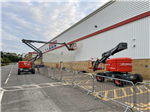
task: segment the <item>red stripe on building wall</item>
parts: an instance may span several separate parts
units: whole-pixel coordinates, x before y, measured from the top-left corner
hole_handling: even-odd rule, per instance
[[[29,52],[23,57],[25,57],[29,54],[39,54],[36,52]]]
[[[121,22],[108,27],[101,30],[97,31],[93,33],[80,38],[75,40],[68,43],[67,44],[67,45],[73,43],[71,42],[76,42],[90,37],[104,32],[118,27],[129,23],[137,20],[145,17],[150,16],[150,11],[144,13],[131,18]],[[64,45],[57,47],[53,49],[49,50],[45,52],[43,52],[43,54],[50,51],[57,49],[64,46]]]
[[[39,54],[36,52],[29,52],[28,55],[29,53],[32,54]]]

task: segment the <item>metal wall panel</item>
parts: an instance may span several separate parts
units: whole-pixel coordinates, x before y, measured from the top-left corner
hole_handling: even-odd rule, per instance
[[[133,22],[119,27],[108,31],[94,36],[90,38],[77,42],[77,46],[80,46],[77,51],[76,57],[76,61],[84,60],[88,60],[92,58],[92,57],[96,57],[100,58],[102,53],[103,53],[113,48],[118,44],[121,42],[127,42],[128,44],[128,49],[120,52],[116,54],[113,56],[111,57],[130,57],[133,59],[145,59],[150,58],[150,53],[149,55],[150,49],[150,45],[149,26],[149,22],[150,16]],[[137,47],[133,47],[134,44]],[[79,49],[80,52],[78,52]]]
[[[57,62],[64,61],[62,62],[71,61],[75,61],[75,57],[76,51],[68,51],[66,47],[61,47],[63,48],[60,48],[56,50],[54,50],[50,52],[44,53],[43,56],[44,62]]]
[[[54,55],[50,58],[54,61],[53,62],[64,59],[64,61],[71,61],[75,60],[77,61],[90,59],[92,57],[101,57],[101,54],[106,51],[114,47],[120,42],[123,41],[128,42],[129,47],[128,50],[123,51],[115,55],[114,57],[125,57],[130,57],[134,59],[146,58],[150,58],[149,48],[150,44],[149,45],[150,41],[149,24],[149,19],[150,17],[146,17],[144,18],[127,24],[108,31],[102,33],[86,39],[77,42],[77,51],[72,51],[75,53],[67,52],[65,51],[65,47],[54,50],[44,54],[44,58],[46,62],[50,61],[50,59],[49,55],[52,54]],[[110,26],[130,18],[136,16],[145,12],[150,11],[149,5],[149,1],[116,1],[110,5],[94,15],[71,29],[65,33],[56,38],[57,42],[66,42],[66,43],[77,39]],[[65,53],[63,57],[59,55],[64,49]],[[41,48],[42,51],[49,47],[46,45]],[[72,59],[68,58],[72,55],[75,55]],[[93,26],[97,25],[98,27],[96,28]],[[135,43],[136,47],[132,47]],[[58,58],[53,57],[58,56]]]
[[[92,33],[97,31],[115,24],[125,20],[143,13],[149,11],[149,6],[148,1],[117,1],[113,3],[99,12],[94,15],[86,20],[80,24],[76,26],[75,26],[67,32],[59,36],[56,40],[58,40],[58,42],[69,42],[77,39]],[[96,28],[93,26],[97,25],[98,27]]]

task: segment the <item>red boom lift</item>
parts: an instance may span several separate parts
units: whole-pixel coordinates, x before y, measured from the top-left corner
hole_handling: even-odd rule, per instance
[[[110,57],[108,56],[114,55],[114,54],[123,50],[127,49],[127,43],[119,43],[116,47],[108,51],[103,53],[101,59],[97,59],[95,62],[91,62],[93,63],[93,71],[94,71],[98,70],[98,66],[101,62],[102,63],[106,64],[106,70],[111,72],[105,72],[97,73],[96,77],[97,81],[102,82],[104,82],[105,77],[100,77],[100,75],[110,77],[132,81],[134,83],[138,82],[142,82],[143,80],[142,76],[139,74],[131,74],[127,73],[132,71],[132,60],[133,59],[124,57],[118,58],[107,59]],[[122,87],[123,85],[123,81],[115,80],[114,79],[114,84],[115,82],[116,86],[118,86]]]
[[[38,43],[53,44],[58,44],[66,46],[66,47],[69,51],[73,51],[77,48],[73,48],[77,46],[72,46],[76,44],[74,43],[69,44],[69,48],[65,42],[63,43],[48,42],[41,41],[31,40],[22,39],[23,44],[24,43],[34,50],[38,53],[36,56],[31,59],[27,61],[19,61],[18,64],[18,75],[20,75],[22,71],[23,72],[32,72],[30,73],[35,74],[35,68],[43,67],[45,66],[41,64],[39,65],[35,65],[34,62],[35,60],[41,58],[42,54],[42,51],[37,48],[33,45],[30,43]]]

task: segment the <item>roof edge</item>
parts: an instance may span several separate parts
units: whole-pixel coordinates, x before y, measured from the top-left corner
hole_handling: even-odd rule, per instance
[[[49,41],[49,42],[55,40],[57,38],[71,29],[76,26],[88,19],[97,13],[102,10],[116,1],[117,0],[111,0],[107,2],[101,6],[101,7],[97,9],[93,12],[88,15],[82,19],[80,20],[76,23],[61,33]],[[42,45],[40,48],[39,46],[39,49],[45,45],[46,44]]]

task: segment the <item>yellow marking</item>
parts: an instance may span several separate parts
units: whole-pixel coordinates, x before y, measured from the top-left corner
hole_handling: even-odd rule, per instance
[[[133,107],[137,109],[138,109],[143,111],[143,110],[150,110],[150,102],[148,102],[148,104],[143,104],[143,103],[137,104],[137,106]],[[133,103],[128,103],[128,102],[125,102],[125,104],[130,105],[132,107],[133,106]],[[140,107],[137,107],[137,106],[140,106]],[[144,108],[143,105],[145,106]],[[141,105],[142,105],[142,106]],[[142,108],[141,107],[142,107]]]
[[[117,95],[116,90],[114,90],[114,99],[117,98],[118,98]]]
[[[150,91],[147,87],[143,86],[143,87],[149,91]]]
[[[57,79],[54,77],[52,77],[52,79]]]
[[[89,83],[90,80],[89,79],[86,83],[86,84]]]
[[[107,79],[105,79],[105,82],[109,80]]]
[[[64,82],[68,85],[72,85],[70,83],[66,82]]]
[[[83,80],[78,83],[79,84],[80,84],[85,80]]]
[[[113,98],[111,99],[116,99],[123,98],[126,96],[120,96],[122,97]],[[142,93],[136,93],[136,95],[141,95],[139,94],[147,93],[147,91],[146,91]],[[132,94],[128,95],[125,97],[129,97],[134,95]]]
[[[124,97],[128,96],[127,95],[125,90],[123,89],[125,88],[122,88],[123,94],[124,92]]]
[[[124,89],[133,88],[131,87],[124,87]],[[115,89],[116,90],[121,90],[123,88],[118,88],[120,89]],[[102,91],[98,91],[101,93],[101,92],[105,92],[106,90]],[[114,89],[112,89],[110,90],[107,91],[114,91]],[[132,91],[132,90],[131,89],[131,91]]]
[[[65,76],[65,78],[69,78],[68,79],[72,77],[73,76]]]
[[[106,96],[107,98],[108,92],[107,90],[105,93],[105,97],[104,98],[102,98],[98,95],[99,96],[96,97],[105,101],[108,101],[110,99],[105,98]],[[96,96],[98,94],[93,93],[91,94],[94,96]]]
[[[85,74],[89,75],[93,75],[90,73],[85,73]]]
[[[137,85],[137,89],[141,92],[139,93],[143,93],[143,92]]]
[[[139,107],[148,107],[146,106],[150,105],[150,101],[149,104],[144,104],[142,103],[136,105]]]
[[[110,100],[104,97],[102,100],[107,101],[108,101]]]
[[[133,93],[133,89],[134,88],[130,87],[131,92]]]
[[[97,98],[102,99],[99,95],[95,94],[96,93],[89,93],[92,94],[94,96],[96,96],[97,95]],[[103,99],[104,101],[108,101],[108,99],[104,98]]]
[[[79,77],[83,77],[81,76],[83,75],[79,76]]]
[[[108,95],[108,91],[105,92],[105,97],[109,96]]]

